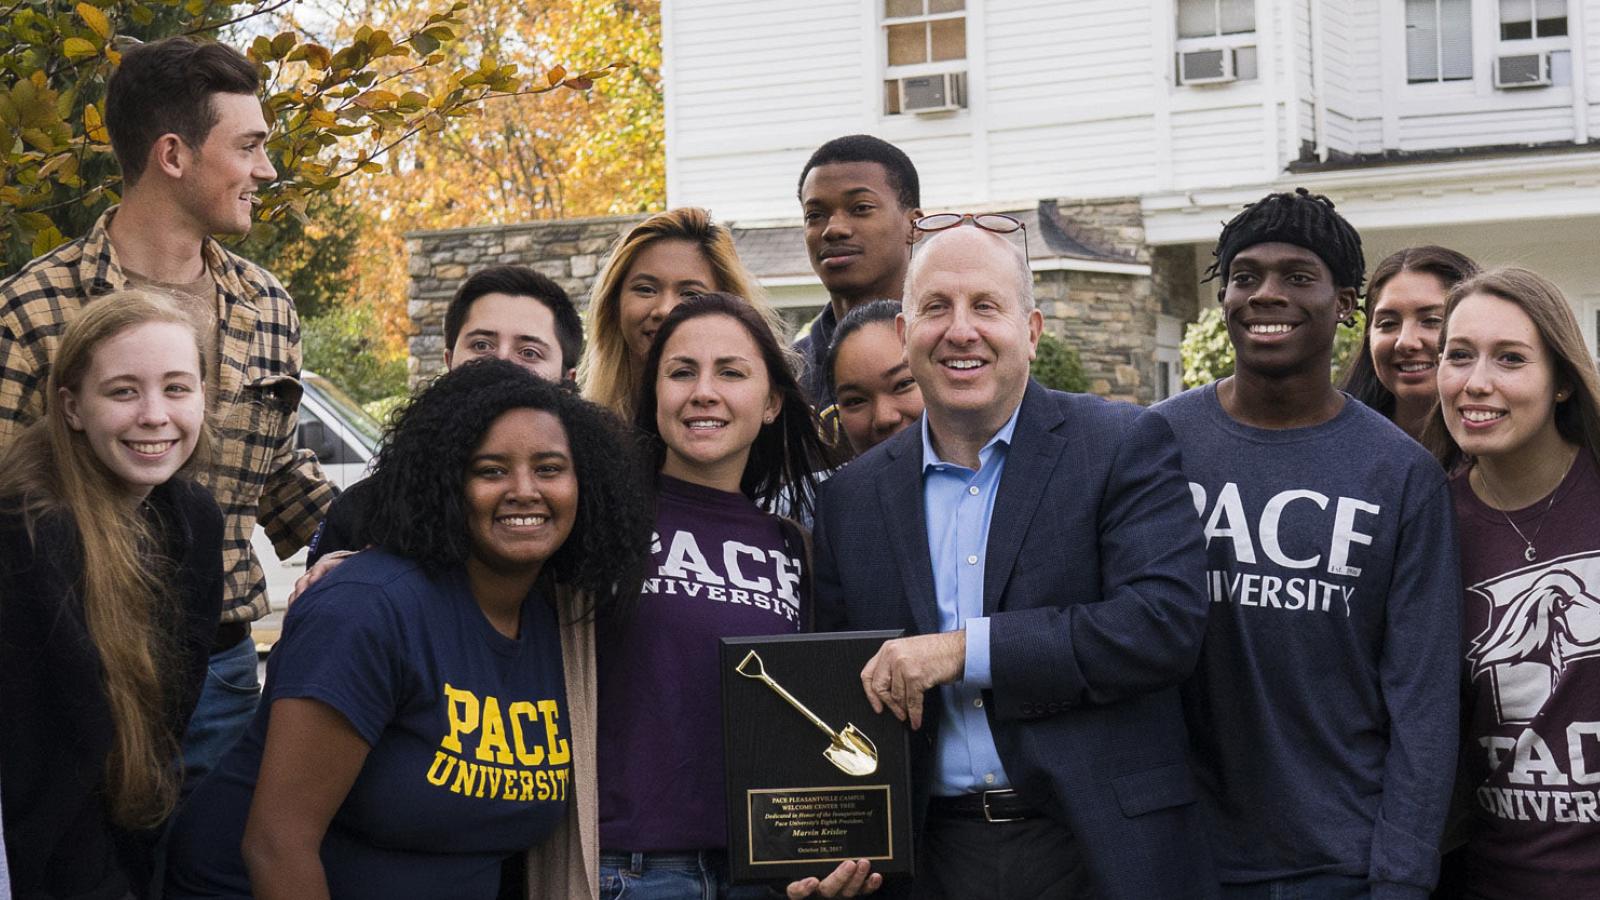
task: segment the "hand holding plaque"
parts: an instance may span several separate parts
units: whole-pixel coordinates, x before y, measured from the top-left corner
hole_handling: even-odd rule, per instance
[[[860,670],[894,632],[851,633],[722,639],[724,739],[728,787],[730,876],[735,883],[769,883],[828,877],[843,860],[870,860],[872,871],[890,874],[911,872],[909,750],[906,727],[889,713],[874,713],[861,687]]]

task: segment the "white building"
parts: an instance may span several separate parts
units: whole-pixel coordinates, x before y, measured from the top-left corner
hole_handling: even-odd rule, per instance
[[[1043,251],[1037,270],[1070,274],[1053,323],[1071,337],[1097,328],[1095,285],[1133,297],[1134,314],[1115,319],[1140,335],[1117,345],[1134,373],[1099,364],[1108,392],[1150,400],[1171,390],[1176,332],[1214,292],[1194,286],[1223,220],[1268,191],[1302,185],[1330,196],[1363,234],[1369,266],[1400,246],[1426,242],[1454,247],[1488,264],[1516,262],[1550,275],[1571,297],[1592,345],[1600,354],[1600,150],[1589,137],[1600,132],[1600,0],[738,0],[663,0],[668,205],[701,205],[747,229],[797,227],[796,179],[805,159],[821,141],[852,132],[874,133],[906,149],[920,169],[925,210],[1060,210],[1065,231],[1106,252]],[[797,306],[822,303],[821,286],[802,272],[764,272],[777,298]],[[1141,246],[1129,261],[1117,253],[1131,235]]]

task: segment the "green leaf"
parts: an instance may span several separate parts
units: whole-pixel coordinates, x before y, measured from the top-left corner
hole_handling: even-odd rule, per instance
[[[36,234],[32,244],[32,254],[36,257],[41,256],[58,246],[66,242],[65,236],[52,224]]]
[[[25,128],[20,131],[20,135],[24,142],[36,148],[46,152],[51,152],[57,149],[57,142],[51,139],[49,134],[38,128]]]
[[[97,55],[98,49],[94,44],[87,40],[79,37],[70,37],[63,42],[62,51],[69,60],[78,60]]]

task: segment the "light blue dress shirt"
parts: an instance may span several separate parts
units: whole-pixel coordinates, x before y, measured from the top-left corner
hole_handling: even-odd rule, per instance
[[[983,588],[987,542],[996,496],[1021,404],[1010,418],[980,450],[978,471],[940,459],[932,444],[926,416],[922,421],[925,522],[941,632],[966,628],[965,670],[961,681],[940,687],[939,698],[943,713],[936,750],[936,778],[931,793],[940,797],[1009,787],[1009,781],[998,756],[983,704],[982,690],[991,687],[989,620],[983,613]]]

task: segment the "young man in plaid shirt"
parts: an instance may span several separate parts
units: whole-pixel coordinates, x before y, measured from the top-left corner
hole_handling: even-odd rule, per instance
[[[268,613],[264,574],[250,547],[252,531],[259,520],[283,557],[307,543],[335,494],[310,451],[295,449],[301,359],[299,320],[289,296],[273,275],[223,248],[211,235],[247,233],[258,186],[277,177],[264,149],[268,130],[257,95],[260,85],[254,64],[227,46],[174,37],[127,51],[107,90],[106,113],[112,144],[123,173],[123,202],[103,215],[87,235],[34,260],[0,285],[0,447],[6,446],[43,413],[49,367],[68,319],[84,304],[124,287],[158,287],[191,303],[194,315],[212,323],[217,338],[208,389],[219,430],[218,453],[202,480],[214,494],[226,518],[224,608],[203,693],[183,742],[187,786],[212,766],[248,723],[259,695],[250,622]]]

